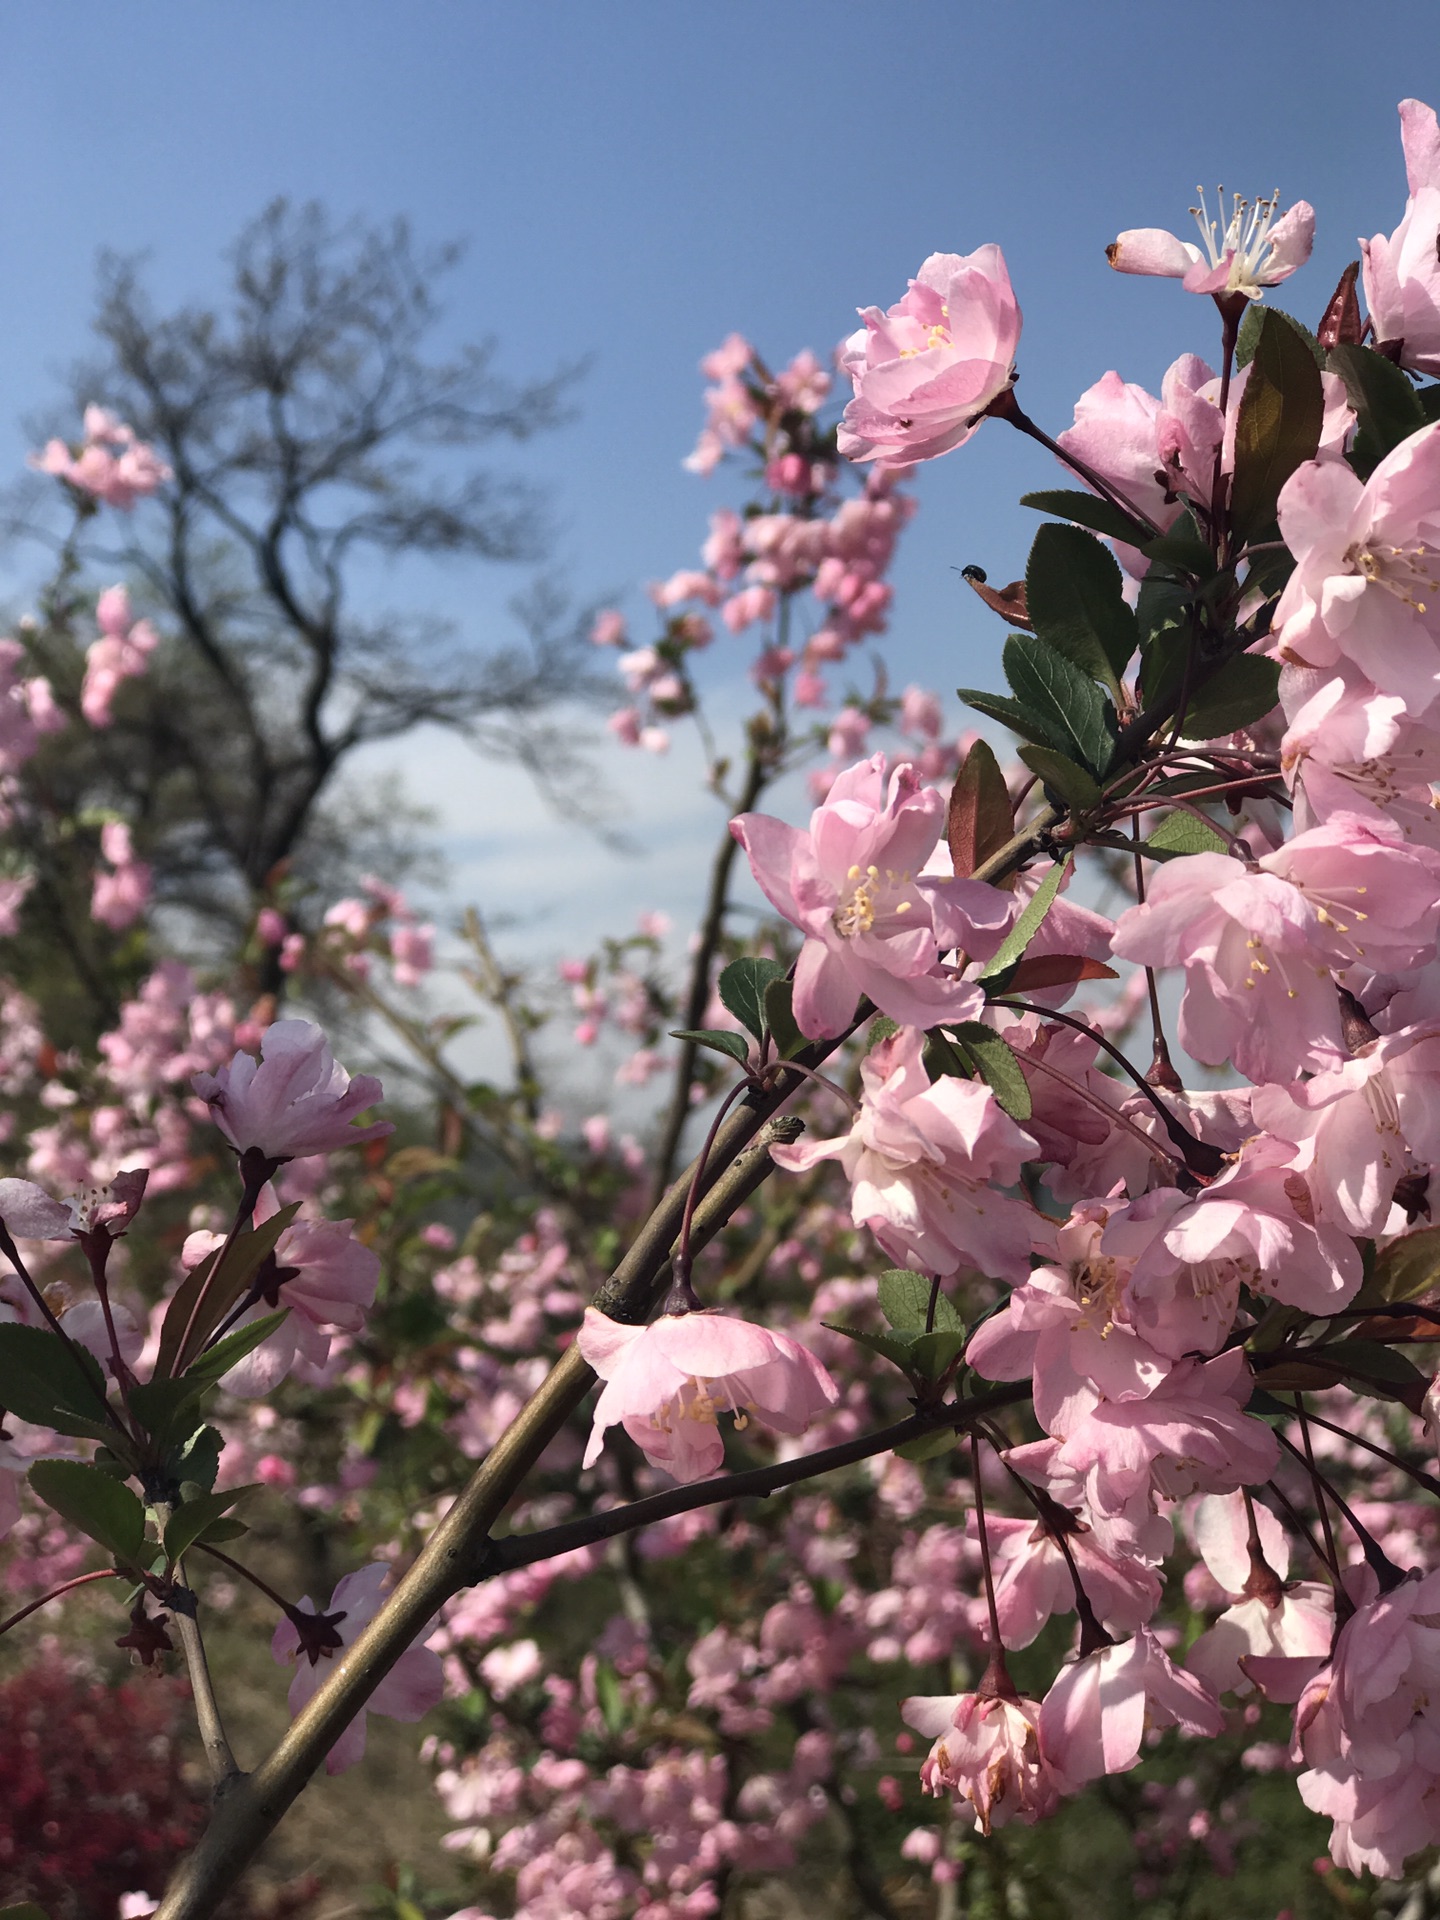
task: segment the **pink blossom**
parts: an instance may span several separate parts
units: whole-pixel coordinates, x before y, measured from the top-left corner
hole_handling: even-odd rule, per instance
[[[589,1307],[577,1339],[581,1353],[606,1384],[595,1409],[584,1465],[590,1467],[599,1456],[608,1427],[621,1423],[651,1461],[683,1482],[703,1478],[722,1467],[724,1450],[716,1415],[728,1409],[742,1426],[748,1413],[784,1434],[797,1434],[839,1400],[839,1390],[826,1370],[804,1347],[789,1337],[731,1317],[708,1313],[665,1314],[647,1327],[624,1326]]]
[[[1258,1088],[1253,1104],[1257,1123],[1286,1140],[1303,1144],[1293,1158],[1320,1219],[1354,1235],[1382,1233],[1390,1212],[1396,1183],[1406,1172],[1419,1172],[1440,1160],[1440,1027],[1433,1021],[1370,1041],[1355,1056],[1301,1084]]]
[[[1340,672],[1285,665],[1281,672],[1280,695],[1288,726],[1280,747],[1283,770],[1294,794],[1296,827],[1301,832],[1342,812],[1392,819],[1406,835],[1432,847],[1440,843],[1440,819],[1429,777],[1440,767],[1440,735],[1411,719],[1401,696],[1381,694],[1345,662]]]
[[[400,987],[416,987],[434,967],[435,928],[431,923],[418,925],[396,925],[390,932],[390,949],[394,979]]]
[[[1332,1664],[1318,1671],[1301,1696],[1296,1712],[1296,1740],[1309,1766],[1297,1782],[1304,1804],[1334,1820],[1330,1853],[1337,1864],[1357,1873],[1367,1869],[1390,1878],[1399,1878],[1410,1855],[1440,1838],[1440,1732],[1435,1717],[1440,1698],[1440,1574],[1410,1577],[1392,1590],[1359,1606],[1338,1632]]]
[[[1440,859],[1428,850],[1406,845],[1400,829],[1353,815],[1338,815],[1248,866],[1219,854],[1195,854],[1168,864],[1150,879],[1146,902],[1129,909],[1116,924],[1112,950],[1121,957],[1151,966],[1182,965],[1187,973],[1179,1027],[1181,1043],[1199,1060],[1216,1065],[1228,1059],[1252,1080],[1286,1082],[1301,1068],[1330,1066],[1343,1050],[1338,998],[1328,970],[1412,968],[1433,954],[1440,903]]]
[[[326,1153],[388,1135],[394,1128],[388,1120],[355,1127],[356,1116],[382,1099],[381,1082],[371,1075],[350,1076],[334,1059],[322,1030],[310,1021],[289,1018],[272,1024],[264,1035],[259,1062],[250,1053],[238,1053],[228,1068],[196,1074],[191,1082],[227,1139],[242,1153],[253,1148],[269,1159],[281,1160]]]
[[[329,1675],[328,1661],[343,1648],[352,1644],[382,1606],[391,1571],[383,1563],[373,1563],[342,1578],[334,1590],[323,1621],[328,1632],[311,1630],[305,1643],[291,1618],[282,1619],[272,1639],[272,1655],[282,1665],[292,1661],[297,1668],[287,1697],[292,1716],[297,1715]],[[365,1712],[374,1712],[402,1721],[418,1721],[438,1703],[443,1694],[444,1678],[439,1656],[418,1643],[404,1652],[327,1754],[328,1773],[336,1774],[357,1763],[364,1754],[366,1729]],[[316,1616],[314,1604],[305,1595],[298,1604],[297,1612]],[[339,1644],[319,1645],[324,1636]]]
[[[1414,719],[1422,719],[1440,692],[1440,424],[1422,427],[1389,453],[1364,483],[1343,462],[1317,461],[1300,466],[1280,491],[1280,529],[1298,564],[1274,610],[1272,645],[1279,658],[1326,669],[1348,659],[1382,693],[1401,696]]]
[[[91,404],[85,408],[83,423],[84,440],[77,452],[59,438],[52,438],[40,454],[30,456],[30,464],[124,511],[174,476],[150,446],[137,440],[132,429],[107,410]]]
[[[129,826],[121,820],[106,821],[101,830],[101,853],[114,871],[96,870],[91,905],[92,918],[120,932],[139,917],[151,895],[152,873],[149,865],[134,858]]]
[[[1265,1566],[1256,1568],[1248,1550],[1248,1520],[1244,1497],[1237,1493],[1207,1496],[1197,1507],[1194,1526],[1196,1540],[1211,1575],[1234,1600],[1215,1625],[1197,1639],[1187,1655],[1185,1665],[1217,1693],[1250,1690],[1253,1686],[1244,1669],[1248,1658],[1328,1658],[1334,1626],[1334,1607],[1331,1589],[1321,1582],[1300,1582],[1284,1586],[1289,1569],[1289,1543],[1281,1525],[1267,1507],[1257,1503],[1253,1508]]]
[[[1409,194],[1404,215],[1394,233],[1361,241],[1364,287],[1376,344],[1402,366],[1434,376],[1440,374],[1440,263],[1437,259],[1437,244],[1440,240],[1440,135],[1434,110],[1415,99],[1405,99],[1398,105]]]
[[[324,1382],[334,1336],[360,1332],[372,1305],[380,1271],[379,1255],[352,1236],[353,1222],[299,1219],[281,1233],[273,1256],[263,1263],[252,1285],[253,1305],[239,1324],[246,1324],[286,1307],[290,1311],[274,1332],[224,1377],[227,1391],[246,1398],[268,1393],[288,1373],[316,1385]],[[219,1245],[219,1236],[192,1235],[185,1245],[186,1264],[214,1249],[201,1243],[208,1239]],[[263,1208],[256,1217],[269,1217]]]
[[[1240,1285],[1317,1316],[1337,1312],[1348,1304],[1360,1287],[1363,1270],[1359,1252],[1345,1230],[1316,1219],[1314,1203],[1304,1176],[1293,1170],[1294,1152],[1287,1141],[1260,1135],[1246,1142],[1239,1155],[1208,1187],[1174,1211],[1138,1259],[1131,1290],[1136,1318],[1149,1339],[1169,1352],[1213,1350],[1232,1324]]]
[[[851,1211],[855,1225],[868,1227],[893,1260],[931,1274],[949,1274],[966,1265],[1007,1281],[1024,1279],[1034,1238],[1042,1223],[1026,1205],[998,1191],[1017,1182],[1022,1163],[1036,1151],[1033,1140],[1004,1113],[989,1086],[948,1076],[931,1085],[922,1061],[923,1036],[914,1028],[903,1028],[871,1049],[862,1063],[863,1099],[850,1133],[827,1141],[807,1140],[770,1150],[777,1165],[802,1172],[826,1159],[838,1159],[851,1184]]]
[[[285,938],[288,930],[288,923],[284,915],[274,908],[268,906],[261,909],[256,919],[256,936],[260,943],[267,947],[279,947]]]
[[[901,697],[899,723],[901,730],[912,737],[929,740],[938,740],[941,727],[941,711],[939,697],[933,692],[913,685],[907,687]]]
[[[730,632],[738,634],[757,622],[768,620],[774,614],[776,603],[776,591],[769,586],[755,585],[743,589],[729,598],[721,610],[721,617]]]
[[[1101,1648],[1063,1669],[1041,1705],[1038,1720],[1041,1756],[1057,1777],[1062,1791],[1070,1792],[1103,1775],[1126,1771],[1138,1763],[1146,1727],[1178,1726],[1191,1735],[1217,1735],[1224,1719],[1217,1701],[1198,1680],[1173,1665],[1149,1629],[1141,1628],[1131,1641]]]
[[[592,644],[601,647],[618,647],[624,645],[627,631],[625,617],[618,609],[608,608],[600,611],[595,618],[591,628],[590,637]]]
[[[1112,1208],[1098,1202],[1078,1209],[1057,1235],[1058,1264],[1038,1266],[1011,1294],[1002,1310],[983,1321],[967,1347],[968,1364],[987,1379],[1034,1379],[1035,1416],[1049,1433],[1067,1431],[1072,1410],[1087,1410],[1097,1392],[1114,1401],[1145,1398],[1171,1371],[1172,1357],[1140,1332],[1129,1290],[1136,1263],[1184,1197],[1171,1189],[1144,1196],[1130,1208]],[[1210,1344],[1213,1350],[1227,1331],[1233,1307]]]
[[[875,460],[881,468],[901,468],[948,451],[967,440],[990,405],[1013,384],[1021,318],[1000,248],[987,244],[968,257],[937,253],[926,260],[903,299],[889,310],[861,309],[864,327],[848,340],[839,363],[855,389],[839,430],[839,451],[853,460]]]
[[[957,1809],[963,1810],[984,1835],[1018,1817],[1026,1825],[1048,1816],[1059,1804],[1061,1787],[1039,1749],[1039,1702],[968,1693],[951,1696],[914,1696],[901,1702],[901,1716],[905,1723],[935,1743],[920,1772],[924,1791],[937,1796],[950,1791]]]
[[[1204,249],[1160,229],[1127,230],[1106,248],[1111,267],[1126,273],[1182,278],[1186,290],[1203,294],[1238,294],[1250,299],[1261,299],[1264,288],[1280,283],[1308,260],[1313,243],[1314,215],[1311,205],[1301,200],[1280,217],[1278,195],[1251,203],[1235,194],[1229,219],[1222,231],[1218,220],[1210,218],[1202,192],[1200,208],[1194,212]],[[1224,217],[1223,195],[1219,213]]]
[[[91,727],[106,728],[112,723],[111,705],[122,681],[144,675],[149,657],[159,643],[159,635],[148,620],[132,620],[128,593],[122,584],[103,591],[97,600],[96,617],[102,635],[87,648],[85,676],[81,694],[81,710]]]
[[[1203,1362],[1184,1357],[1148,1397],[1111,1403],[1096,1396],[1088,1413],[1075,1412],[1053,1458],[1053,1470],[1081,1478],[1089,1505],[1100,1515],[1120,1516],[1134,1499],[1155,1493],[1174,1500],[1195,1491],[1218,1492],[1263,1482],[1273,1473],[1279,1457],[1279,1445],[1267,1424],[1242,1412],[1253,1383],[1243,1352],[1236,1347]]]
[[[831,377],[812,350],[806,348],[797,353],[786,368],[775,378],[772,390],[786,408],[812,414],[822,405],[831,388]]]
[[[1162,1596],[1160,1578],[1138,1558],[1106,1552],[1087,1525],[1073,1517],[1064,1523],[1068,1558],[1047,1522],[989,1514],[985,1520],[992,1558],[997,1611],[1003,1643],[1009,1650],[1030,1646],[1050,1617],[1072,1611],[1076,1605],[1071,1560],[1098,1619],[1107,1629],[1132,1632],[1151,1618]],[[979,1537],[973,1509],[966,1524]]]
[[[795,975],[794,1016],[803,1033],[829,1038],[845,1030],[861,992],[896,1021],[928,1027],[941,1018],[962,1020],[977,1014],[983,1001],[979,990],[941,972],[928,892],[915,882],[939,835],[946,804],[941,794],[921,787],[912,769],[898,768],[887,782],[885,756],[877,755],[839,775],[804,834],[765,814],[746,814],[732,821],[731,830],[746,852],[757,881],[774,906],[806,935]],[[1008,896],[978,883],[950,880],[941,889],[979,924],[1003,924],[1011,912]]]
[[[33,873],[0,877],[0,937],[8,938],[14,935],[18,929],[21,908],[34,883]]]

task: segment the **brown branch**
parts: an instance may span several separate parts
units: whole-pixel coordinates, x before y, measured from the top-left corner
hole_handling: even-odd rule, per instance
[[[423,1634],[439,1606],[486,1573],[492,1548],[489,1534],[544,1451],[589,1390],[595,1376],[572,1345],[472,1476],[390,1598],[300,1714],[275,1750],[251,1775],[237,1779],[219,1801],[210,1825],[196,1849],[177,1869],[159,1912],[162,1920],[207,1920],[346,1728],[403,1652]],[[795,1089],[789,1085],[743,1103],[720,1133],[691,1231],[692,1250],[709,1241],[769,1175],[771,1143],[795,1139],[801,1127],[797,1118],[769,1117]],[[681,1222],[694,1170],[687,1170],[669,1189],[617,1269],[596,1296],[595,1305],[614,1318],[641,1321],[669,1284],[670,1252]],[[808,1050],[821,1060],[840,1042],[831,1040]]]
[[[782,1462],[672,1489],[533,1533],[507,1536],[491,1546],[486,1563],[486,1575],[501,1573],[654,1524],[677,1515],[740,1498],[761,1497],[889,1450],[947,1426],[963,1433],[989,1413],[1030,1398],[1030,1382],[1000,1388],[982,1400],[919,1409],[904,1420],[870,1434]]]

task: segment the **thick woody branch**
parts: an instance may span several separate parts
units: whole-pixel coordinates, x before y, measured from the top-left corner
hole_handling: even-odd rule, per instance
[[[971,1431],[985,1416],[1030,1398],[1031,1386],[1026,1381],[964,1404],[941,1405],[919,1409],[905,1420],[871,1434],[772,1465],[671,1489],[628,1504],[533,1533],[508,1536],[489,1547],[486,1566],[491,1575],[531,1564],[707,1506],[727,1503],[735,1499],[761,1497],[895,1448],[948,1425],[958,1433]]]
[[[227,1739],[216,1699],[197,1618],[195,1597],[188,1589],[176,1586],[170,1593],[167,1601],[186,1664],[199,1732],[217,1801],[243,1778]]]
[[[210,1828],[174,1876],[159,1912],[159,1920],[206,1920],[402,1653],[425,1634],[439,1606],[488,1572],[489,1535],[527,1476],[589,1389],[595,1376],[572,1345],[463,1489],[382,1611],[348,1650],[272,1753],[252,1775],[238,1779],[217,1805]],[[792,1117],[770,1117],[796,1088],[788,1083],[742,1104],[721,1129],[691,1228],[691,1249],[705,1245],[761,1184],[771,1170],[770,1145],[797,1137],[802,1123]],[[596,1295],[596,1307],[621,1320],[642,1321],[669,1284],[669,1255],[678,1233],[694,1169],[689,1169],[670,1188],[618,1268]],[[806,1050],[823,1060],[838,1041]]]

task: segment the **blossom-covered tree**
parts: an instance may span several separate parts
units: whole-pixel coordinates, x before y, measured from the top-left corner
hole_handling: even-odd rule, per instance
[[[611,730],[628,747],[664,751],[691,718],[724,813],[703,920],[677,987],[655,913],[560,970],[580,1050],[622,1044],[621,1085],[671,1077],[651,1147],[552,1105],[534,1036],[565,1013],[465,920],[468,979],[510,1039],[511,1084],[469,1082],[412,994],[436,946],[405,900],[373,879],[306,933],[272,909],[253,931],[293,980],[347,988],[444,1089],[436,1147],[388,1130],[378,1078],[339,1067],[320,1028],[157,968],[103,1039],[99,1064],[57,1054],[20,994],[2,1004],[15,1171],[0,1179],[0,1511],[22,1600],[2,1629],[113,1592],[138,1660],[184,1659],[215,1798],[209,1828],[167,1886],[134,1890],[167,1920],[211,1914],[314,1773],[359,1759],[367,1712],[421,1718],[462,1884],[434,1903],[457,1920],[697,1920],[816,1862],[870,1911],[952,1911],[962,1875],[982,1908],[1069,1911],[1046,1836],[1124,1811],[1136,1904],[1174,1892],[1169,1870],[1258,1871],[1281,1856],[1296,1912],[1323,1832],[1329,1874],[1403,1880],[1440,1840],[1437,1650],[1440,1231],[1434,1225],[1440,846],[1435,823],[1440,387],[1429,382],[1422,305],[1436,119],[1413,100],[1400,108],[1411,195],[1401,232],[1348,271],[1313,332],[1270,302],[1311,247],[1311,209],[1239,204],[1189,245],[1156,228],[1122,233],[1111,266],[1184,283],[1179,318],[1218,323],[1218,372],[1187,350],[1153,396],[1112,369],[1053,436],[1018,407],[1019,310],[999,248],[939,255],[842,350],[852,398],[827,426],[828,373],[812,353],[776,372],[737,334],[709,355],[699,474],[754,460],[749,509],[719,508],[701,559],[651,590],[659,634],[635,648],[621,608],[594,623],[628,691]],[[922,462],[967,445],[987,419],[1021,431],[1081,483],[1027,496],[1043,515],[1022,581],[974,590],[1009,625],[1004,692],[962,696],[1019,741],[1013,767],[977,732],[949,741],[929,690],[835,689],[828,676],[886,623],[888,569]],[[296,1720],[276,1750],[242,1773],[204,1650],[217,1621],[210,1566],[265,1608]],[[323,1612],[252,1564],[236,1509],[260,1490],[322,1516],[353,1556]],[[108,413],[44,470],[121,505],[165,463]],[[692,656],[721,638],[753,634],[756,708],[737,754],[712,734]],[[146,906],[129,838],[110,832],[94,913],[115,939]],[[43,678],[18,641],[7,665],[17,776],[51,715]],[[147,652],[112,602],[89,724]],[[803,830],[757,805],[778,774],[819,753]],[[730,888],[741,853],[776,917],[739,930]],[[318,1466],[285,1411],[310,1407],[330,1449]],[[1379,1913],[1366,1882],[1334,1878],[1348,1908]],[[1296,1775],[1282,1846],[1271,1788]]]

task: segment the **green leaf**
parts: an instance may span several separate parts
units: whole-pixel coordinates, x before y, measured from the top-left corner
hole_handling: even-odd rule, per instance
[[[748,1064],[749,1048],[743,1035],[729,1030],[672,1030],[670,1037],[685,1041],[690,1041],[701,1047],[710,1049],[733,1058],[743,1066]]]
[[[957,772],[948,805],[946,835],[956,878],[968,877],[1014,836],[1014,810],[1003,774],[991,747],[982,739],[976,739]]]
[[[807,1038],[798,1027],[793,1016],[793,984],[789,979],[781,978],[771,981],[765,990],[764,1000],[765,1022],[777,1055],[782,1060],[793,1059],[807,1045]]]
[[[288,1316],[289,1307],[282,1308],[237,1328],[198,1357],[186,1371],[182,1381],[196,1387],[203,1387],[217,1382],[252,1351],[264,1342]]]
[[[982,981],[990,980],[1005,972],[1019,960],[1048,913],[1069,868],[1071,855],[1065,861],[1054,866],[1042,881],[1000,947],[979,976]]]
[[[1088,772],[1074,761],[1053,749],[1035,745],[1027,745],[1019,748],[1019,757],[1066,806],[1076,811],[1089,811],[1098,805],[1102,797],[1099,785]]]
[[[103,1421],[106,1398],[104,1377],[98,1361],[85,1349],[46,1328],[0,1323],[0,1405],[18,1418],[68,1434],[93,1437],[97,1424]]]
[[[959,1327],[922,1333],[912,1339],[911,1349],[910,1370],[920,1378],[929,1381],[938,1380],[951,1370],[964,1351],[969,1337],[967,1330]]]
[[[1020,504],[1044,513],[1057,515],[1107,537],[1138,547],[1150,536],[1148,528],[1137,519],[1133,519],[1111,503],[1091,493],[1075,490],[1042,490],[1021,495]]]
[[[952,1029],[955,1039],[972,1062],[979,1075],[993,1091],[1000,1106],[1013,1119],[1021,1124],[1030,1118],[1032,1110],[1031,1093],[1014,1051],[999,1033],[979,1022],[964,1022]]]
[[[213,1486],[223,1445],[223,1438],[214,1426],[204,1425],[197,1429],[187,1440],[175,1458],[174,1473],[183,1482],[191,1482],[208,1491]]]
[[[189,1416],[184,1431],[189,1432],[195,1427],[194,1412],[204,1386],[189,1377],[178,1379],[159,1378],[133,1387],[128,1396],[129,1409],[145,1432],[162,1447],[166,1445],[184,1415]]]
[[[29,1470],[28,1480],[39,1499],[102,1546],[117,1560],[131,1567],[139,1560],[145,1540],[145,1509],[132,1489],[90,1464],[72,1461],[45,1460],[35,1462]]]
[[[1202,534],[1194,513],[1187,508],[1163,535],[1148,542],[1141,550],[1146,557],[1165,566],[1205,579],[1211,578],[1217,570],[1215,557],[1208,542]]]
[[[1167,815],[1144,845],[1147,852],[1164,860],[1201,853],[1225,853],[1228,844],[1212,826],[1192,814],[1177,811]]]
[[[168,1562],[173,1563],[181,1558],[188,1548],[207,1535],[213,1523],[219,1520],[245,1495],[258,1489],[257,1483],[219,1492],[204,1493],[173,1510],[164,1532],[163,1543]]]
[[[836,1323],[823,1323],[827,1328],[852,1340],[887,1359],[907,1372],[911,1371],[911,1356],[915,1341],[919,1336],[913,1333],[876,1333]]]
[[[1344,381],[1348,398],[1357,415],[1357,435],[1350,455],[1351,463],[1360,477],[1366,480],[1383,458],[1428,421],[1427,405],[1403,372],[1385,356],[1366,346],[1342,345],[1329,350],[1328,367]]]
[[[1015,635],[1007,641],[1003,656],[1004,673],[1018,701],[1027,712],[1036,715],[1053,737],[1047,742],[1078,761],[1096,775],[1104,775],[1114,757],[1115,715],[1097,685],[1060,652],[1036,635]]]
[[[1401,1402],[1418,1414],[1430,1380],[1405,1355],[1380,1342],[1365,1340],[1344,1340],[1328,1344],[1307,1357],[1323,1356],[1326,1364],[1338,1367],[1345,1382],[1351,1386],[1368,1388],[1376,1397]]]
[[[1235,464],[1230,500],[1232,526],[1243,541],[1254,537],[1274,520],[1278,496],[1283,485],[1301,464],[1314,458],[1319,442],[1325,406],[1319,368],[1310,345],[1287,317],[1273,308],[1262,316],[1254,355],[1236,421]]]
[[[1189,740],[1211,740],[1251,725],[1268,715],[1278,702],[1279,663],[1256,655],[1242,654],[1229,661],[1202,684],[1190,700],[1182,726],[1182,737]]]
[[[1159,567],[1153,567],[1140,585],[1136,606],[1137,624],[1143,643],[1150,643],[1162,633],[1187,627],[1193,600],[1193,590],[1185,584],[1170,577]]]
[[[244,1522],[232,1517],[225,1517],[212,1522],[205,1532],[204,1545],[220,1544],[243,1537],[250,1531]]]
[[[45,1910],[33,1902],[27,1901],[20,1903],[8,1905],[0,1909],[0,1920],[49,1920]]]
[[[721,972],[718,987],[722,1003],[758,1041],[765,1031],[764,997],[767,987],[775,981],[785,979],[787,968],[775,959],[746,957],[733,962]]]
[[[1067,742],[1055,738],[1046,723],[1015,700],[981,690],[958,688],[958,697],[981,714],[1004,725],[1023,739],[1064,751]]]
[[[216,1271],[218,1253],[197,1264],[170,1300],[162,1327],[154,1378],[173,1376],[184,1345],[192,1355],[219,1326],[300,1210],[298,1201],[283,1207],[259,1226],[238,1235],[225,1254],[223,1269]]]
[[[925,1331],[932,1291],[931,1278],[912,1270],[892,1269],[881,1275],[879,1282],[879,1305],[889,1324],[898,1331]],[[954,1306],[941,1293],[936,1296],[933,1326],[935,1330],[953,1331],[964,1325]]]
[[[1120,679],[1136,649],[1138,638],[1135,616],[1123,597],[1122,573],[1112,555],[1095,537],[1079,528],[1050,524],[1038,531],[1026,567],[1026,604],[1035,634],[1062,653],[1084,673],[1105,683],[1118,698]]]
[[[1257,1370],[1257,1378],[1266,1389],[1294,1391],[1323,1390],[1341,1384],[1372,1397],[1400,1402],[1418,1415],[1430,1380],[1408,1358],[1383,1343],[1365,1340],[1342,1340],[1327,1344],[1288,1350],[1278,1365]]]
[[[1253,358],[1261,331],[1261,325],[1267,313],[1277,313],[1305,342],[1317,365],[1323,369],[1325,365],[1325,353],[1314,334],[1292,315],[1280,309],[1249,302],[1238,332],[1235,353],[1236,368],[1248,365]]]
[[[1376,1254],[1373,1272],[1354,1304],[1360,1306],[1384,1303],[1399,1303],[1417,1299],[1440,1283],[1440,1227],[1428,1227],[1406,1234],[1390,1242]]]

